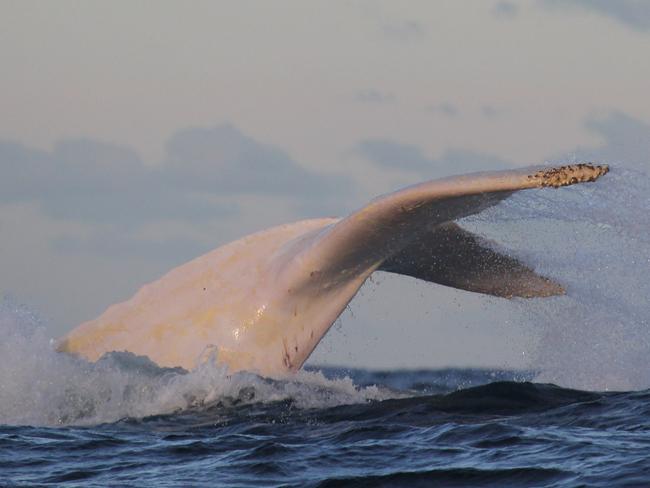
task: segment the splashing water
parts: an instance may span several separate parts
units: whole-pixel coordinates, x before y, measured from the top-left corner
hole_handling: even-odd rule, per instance
[[[542,273],[565,285],[567,292],[566,296],[533,300],[518,300],[516,313],[536,337],[536,347],[531,359],[531,367],[539,371],[538,381],[548,381],[568,387],[596,390],[620,390],[650,388],[650,369],[647,358],[650,350],[650,179],[646,174],[631,170],[614,168],[602,181],[592,185],[583,185],[559,190],[547,189],[539,191],[518,193],[498,206],[466,220],[463,224],[491,239],[504,243],[516,255]]]
[[[126,353],[113,353],[93,363],[55,352],[38,317],[23,306],[18,306],[6,299],[0,305],[0,332],[4,340],[0,343],[0,424],[13,425],[88,425],[111,422],[126,418],[140,418],[154,415],[169,414],[193,408],[203,408],[218,404],[227,405],[290,400],[297,408],[317,408],[365,402],[369,400],[395,397],[395,393],[375,387],[357,388],[349,378],[331,380],[324,377],[321,373],[302,371],[290,380],[284,381],[266,379],[250,373],[228,374],[225,369],[208,360],[191,373],[178,369],[160,368],[146,358]]]

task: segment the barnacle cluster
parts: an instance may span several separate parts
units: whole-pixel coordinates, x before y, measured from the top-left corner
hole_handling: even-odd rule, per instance
[[[568,165],[541,170],[528,176],[528,180],[534,180],[542,187],[552,187],[557,188],[583,182],[592,182],[609,171],[608,165],[597,165],[589,163],[579,163],[581,164]]]

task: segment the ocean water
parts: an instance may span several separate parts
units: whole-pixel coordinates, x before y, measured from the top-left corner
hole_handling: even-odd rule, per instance
[[[0,303],[0,486],[556,486],[650,486],[650,224],[650,181],[643,173],[617,169],[599,184],[523,193],[461,224],[503,244],[514,254],[567,285],[567,296],[508,302],[530,331],[533,348],[526,371],[465,369],[373,371],[357,369],[311,367],[286,380],[273,380],[246,373],[232,374],[208,361],[195,371],[159,368],[145,358],[116,352],[93,364],[54,352],[48,333],[37,314],[14,298]]]

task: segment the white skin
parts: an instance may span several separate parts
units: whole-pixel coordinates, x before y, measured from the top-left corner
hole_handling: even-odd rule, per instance
[[[216,249],[173,270],[158,280],[143,287],[130,300],[111,306],[100,317],[82,324],[61,339],[58,349],[94,361],[110,351],[125,351],[147,356],[160,366],[194,368],[214,350],[218,362],[227,365],[230,371],[249,370],[268,376],[281,376],[299,369],[367,278],[385,262],[440,226],[493,205],[518,190],[550,186],[554,187],[594,180],[608,171],[607,166],[575,165],[558,168],[529,169],[475,174],[422,183],[379,198],[344,219],[328,218],[303,221],[262,231]],[[526,273],[526,287],[534,281],[535,289],[518,296],[542,296],[564,292],[561,287],[520,267],[517,271]],[[458,287],[503,296],[507,295],[466,284]],[[460,269],[461,274],[472,271]]]

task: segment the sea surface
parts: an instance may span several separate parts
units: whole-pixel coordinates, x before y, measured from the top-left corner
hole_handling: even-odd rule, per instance
[[[650,487],[650,178],[638,172],[614,169],[601,183],[517,194],[502,204],[461,222],[463,226],[506,245],[509,252],[567,287],[567,295],[545,299],[502,301],[531,335],[525,371],[476,369],[372,370],[313,366],[287,379],[274,380],[247,373],[231,374],[211,360],[190,371],[160,368],[146,358],[115,352],[93,364],[53,351],[49,329],[31,308],[12,298],[0,303],[0,486],[254,486],[357,486],[378,487],[459,486]],[[427,327],[435,327],[435,320],[459,320],[455,317],[433,317]]]
[[[320,372],[306,372],[294,381],[273,381],[251,376],[226,377],[213,370],[214,379],[228,384],[228,393],[213,399],[205,398],[205,391],[187,391],[169,411],[140,417],[126,415],[96,424],[97,406],[83,398],[61,398],[76,408],[53,404],[49,425],[5,425],[0,428],[0,483],[4,486],[306,486],[322,487],[337,486],[482,486],[648,486],[650,482],[650,392],[591,392],[529,382],[533,374],[464,369],[376,372],[328,368]],[[150,375],[157,387],[185,381],[168,372],[126,372],[131,366],[123,368],[124,375]],[[102,401],[120,403],[104,390]],[[155,391],[132,393],[137,396],[154,398]]]

